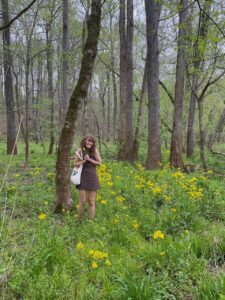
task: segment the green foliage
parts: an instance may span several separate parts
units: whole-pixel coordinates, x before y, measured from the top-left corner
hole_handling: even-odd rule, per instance
[[[3,299],[176,299],[224,299],[225,291],[224,263],[225,243],[224,220],[225,222],[224,178],[218,177],[211,172],[206,173],[184,174],[177,170],[170,170],[167,163],[167,154],[163,153],[165,163],[159,171],[146,171],[139,162],[133,165],[108,159],[98,170],[101,183],[101,189],[96,198],[96,219],[90,224],[87,219],[87,206],[82,224],[77,223],[76,206],[78,202],[78,192],[71,186],[74,208],[70,213],[65,211],[60,215],[53,215],[55,193],[54,178],[54,158],[43,154],[37,146],[31,145],[31,165],[29,170],[21,169],[23,154],[13,158],[8,178],[1,195],[1,238],[0,257],[1,261],[0,276],[0,294]],[[3,175],[8,159],[0,145],[1,159],[0,170]],[[115,149],[102,149],[103,158],[109,157]]]

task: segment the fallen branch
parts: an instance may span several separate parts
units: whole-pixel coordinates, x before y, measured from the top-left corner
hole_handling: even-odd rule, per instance
[[[216,154],[220,155],[225,156],[225,153],[221,152],[214,151],[212,148],[209,148],[209,149],[212,154]]]

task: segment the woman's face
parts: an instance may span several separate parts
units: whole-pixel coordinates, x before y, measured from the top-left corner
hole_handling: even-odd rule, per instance
[[[86,143],[85,145],[87,149],[91,149],[91,148],[93,145],[93,141],[89,139],[88,140],[87,138]]]

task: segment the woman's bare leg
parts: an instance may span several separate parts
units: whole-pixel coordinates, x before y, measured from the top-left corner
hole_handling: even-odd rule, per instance
[[[78,216],[78,220],[81,220],[83,216],[84,207],[86,202],[86,191],[84,190],[79,190],[79,201]]]
[[[96,191],[89,191],[88,197],[89,207],[89,219],[92,220],[94,219],[95,213],[95,203]]]

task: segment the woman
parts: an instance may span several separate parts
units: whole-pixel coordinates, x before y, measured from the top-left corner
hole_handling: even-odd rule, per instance
[[[96,142],[94,137],[92,135],[88,135],[83,138],[80,144],[81,148],[78,151],[82,160],[76,155],[74,164],[76,168],[83,164],[83,167],[81,175],[81,180],[80,184],[75,187],[79,190],[79,199],[78,220],[80,221],[82,220],[85,203],[88,197],[89,209],[89,220],[92,221],[95,215],[95,203],[96,191],[100,189],[98,176],[96,170],[96,166],[101,166],[101,158],[99,152],[95,146]]]

